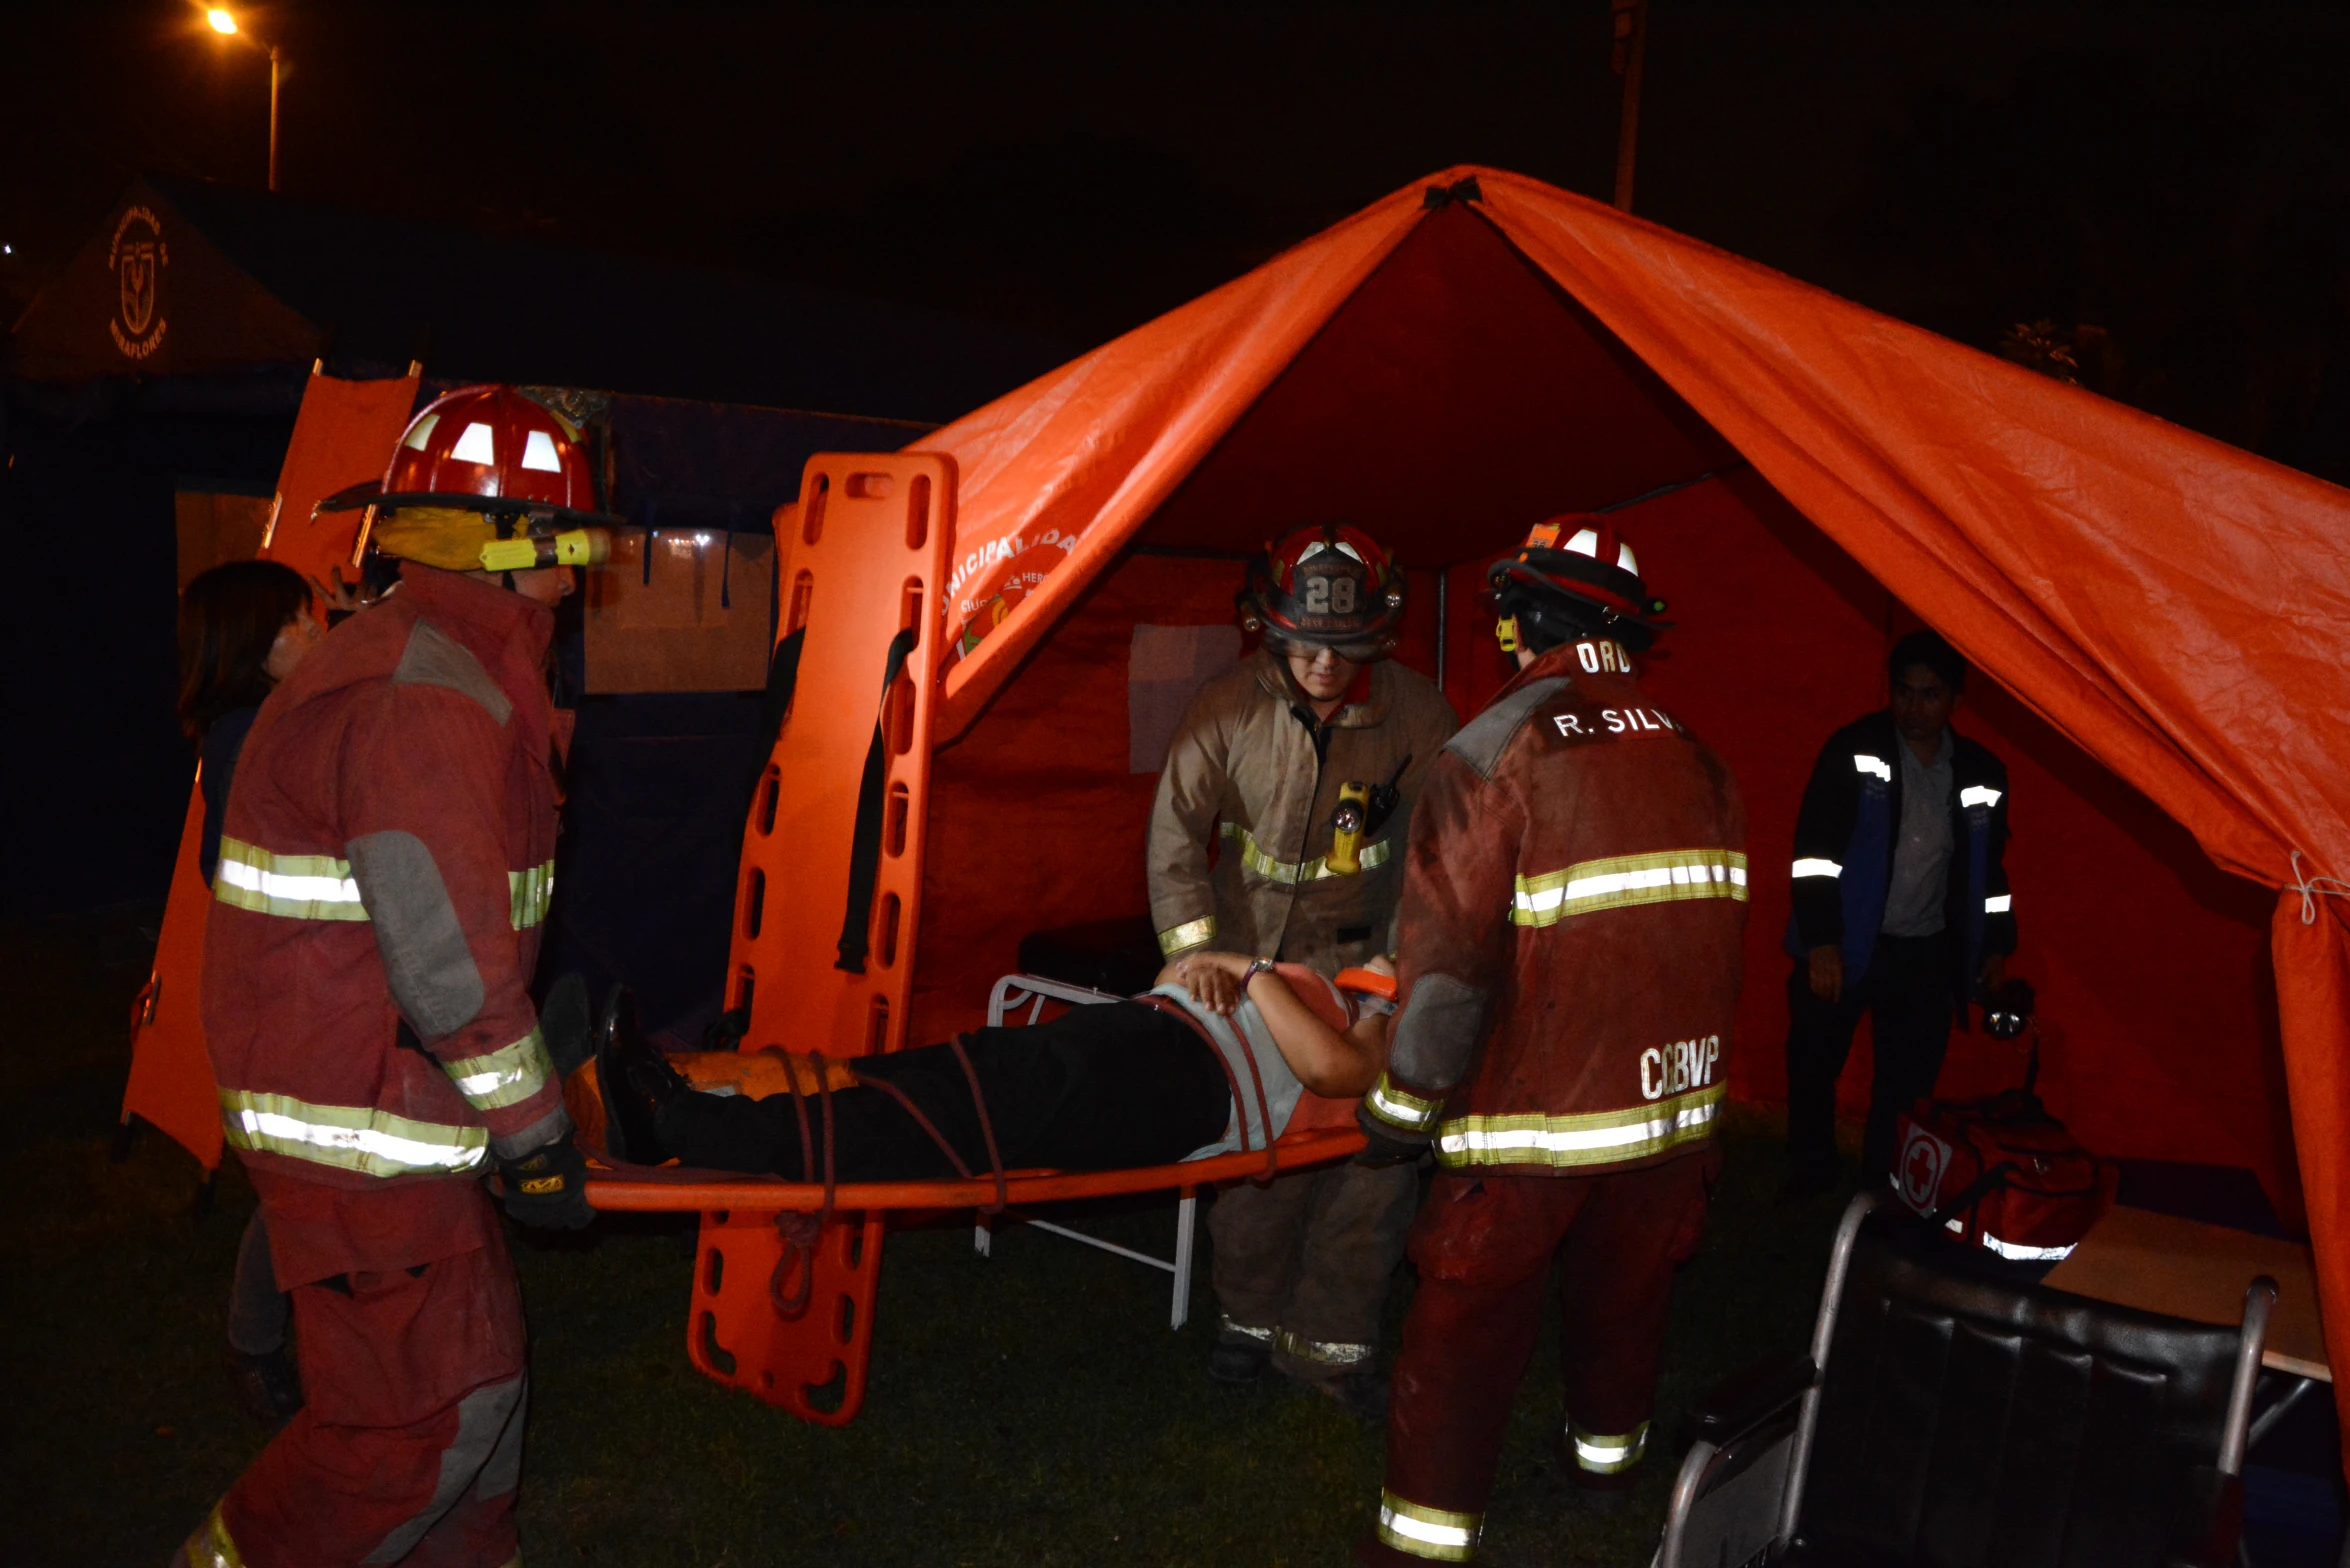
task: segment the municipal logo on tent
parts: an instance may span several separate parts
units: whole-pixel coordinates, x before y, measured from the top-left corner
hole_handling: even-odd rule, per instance
[[[138,361],[148,358],[162,342],[167,324],[161,309],[162,272],[168,265],[168,254],[155,213],[144,205],[127,208],[118,221],[109,251],[109,267],[117,274],[119,307],[116,318],[108,323],[115,346],[124,356]]]
[[[1905,1203],[1921,1216],[1932,1216],[1951,1153],[1950,1146],[1914,1123],[1910,1123],[1901,1155],[1895,1166],[1899,1193]]]

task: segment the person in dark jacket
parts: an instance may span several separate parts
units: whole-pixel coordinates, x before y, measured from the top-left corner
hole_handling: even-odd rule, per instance
[[[178,624],[179,722],[200,756],[197,784],[204,803],[198,866],[208,888],[217,869],[222,823],[239,754],[263,699],[322,637],[326,627],[315,612],[312,588],[298,572],[278,562],[244,559],[197,574],[182,592]],[[240,1243],[227,1318],[226,1366],[240,1404],[258,1420],[285,1420],[304,1404],[298,1370],[288,1345],[289,1303],[270,1270],[266,1229],[257,1209]]]
[[[1788,1141],[1791,1197],[1806,1198],[1831,1190],[1839,1174],[1833,1127],[1835,1086],[1863,1011],[1873,1017],[1874,1071],[1862,1156],[1862,1181],[1880,1180],[1890,1168],[1895,1117],[1936,1087],[1954,1017],[1963,1023],[1971,988],[1995,988],[2018,939],[2003,856],[2009,833],[2007,772],[1997,756],[1949,727],[1968,675],[1964,658],[1936,632],[1918,630],[1898,640],[1888,660],[1890,706],[1838,730],[1823,747],[1806,788],[1796,826],[1789,931]]]
[[[182,593],[178,626],[179,682],[178,711],[182,729],[200,753],[199,788],[205,800],[199,866],[208,887],[217,866],[221,823],[238,755],[263,699],[294,667],[327,630],[314,607],[313,589],[299,573],[278,562],[248,559],[214,567],[192,578]]]

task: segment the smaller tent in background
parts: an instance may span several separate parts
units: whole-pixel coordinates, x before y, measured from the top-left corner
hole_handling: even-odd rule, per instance
[[[413,402],[482,379],[529,385],[591,420],[608,502],[634,526],[620,540],[629,574],[607,573],[564,624],[559,656],[579,710],[547,970],[581,969],[598,989],[625,975],[640,987],[650,1024],[692,1031],[719,1006],[740,817],[758,766],[761,691],[774,614],[770,520],[813,451],[888,449],[1054,362],[1058,346],[1014,330],[778,281],[390,219],[228,186],[153,177],[132,183],[99,229],[12,326],[0,394],[0,512],[12,568],[0,582],[0,612],[36,676],[21,687],[20,733],[56,744],[53,762],[16,770],[13,854],[0,912],[13,918],[158,896],[172,879],[194,760],[173,719],[176,590],[202,567],[253,553],[270,526],[303,530],[320,472],[340,484],[381,472]],[[208,1072],[192,1035],[165,1071],[143,1046],[125,1112],[147,1109],[211,1165],[219,1149]],[[185,984],[163,987],[155,1042],[169,1037],[172,1009],[192,1003]],[[317,449],[288,456],[302,419]],[[99,605],[109,634],[88,635]]]
[[[11,918],[160,895],[170,875],[192,758],[173,721],[175,593],[193,572],[258,546],[313,366],[348,380],[424,375],[422,399],[472,380],[593,390],[610,501],[634,525],[632,590],[568,626],[567,673],[583,704],[566,853],[570,893],[551,938],[548,962],[640,982],[653,1025],[692,1024],[717,1003],[740,807],[756,769],[764,650],[772,624],[768,515],[796,491],[801,464],[816,450],[887,449],[1045,369],[1066,351],[1031,334],[823,289],[383,217],[229,186],[153,176],[133,182],[89,240],[23,312],[7,339],[0,504],[12,568],[0,582],[0,611],[39,676],[23,689],[22,733],[72,738],[72,764],[20,770],[14,819],[43,826],[16,845],[0,911]],[[597,657],[598,632],[626,628],[633,657],[625,670]],[[753,656],[712,659],[717,624],[736,624]],[[95,595],[115,630],[104,640],[85,635]],[[353,456],[354,471],[381,470],[389,445]]]

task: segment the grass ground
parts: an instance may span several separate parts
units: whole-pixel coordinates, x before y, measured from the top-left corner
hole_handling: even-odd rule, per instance
[[[683,1355],[691,1219],[609,1218],[584,1240],[514,1239],[531,1324],[533,1401],[521,1513],[531,1562],[670,1568],[819,1564],[1339,1564],[1366,1528],[1381,1476],[1381,1436],[1313,1396],[1272,1389],[1240,1397],[1213,1392],[1200,1376],[1214,1314],[1203,1282],[1187,1330],[1165,1330],[1164,1275],[1024,1229],[1000,1234],[993,1259],[976,1258],[963,1224],[893,1234],[883,1268],[871,1381],[862,1415],[838,1431],[810,1427],[694,1375]],[[10,1408],[0,1434],[11,1517],[0,1561],[157,1565],[268,1438],[233,1405],[218,1360],[229,1266],[253,1197],[230,1164],[208,1216],[191,1212],[199,1174],[186,1155],[151,1133],[119,1164],[108,1157],[127,1059],[124,1018],[147,958],[130,921],[119,918],[0,929],[7,1116],[1,1119],[0,1322],[7,1331]],[[1680,1280],[1657,1417],[1665,1436],[1692,1395],[1765,1350],[1802,1341],[1818,1288],[1837,1205],[1777,1208],[1774,1127],[1737,1115],[1705,1245]],[[1549,1453],[1560,1411],[1548,1338],[1515,1406],[1488,1537],[1487,1560],[1507,1565],[1640,1565],[1652,1552],[1674,1454],[1665,1443],[1624,1513],[1601,1522],[1564,1512]],[[1127,1244],[1163,1250],[1171,1232],[1170,1206],[1097,1214],[1085,1222]],[[1388,1350],[1399,1331],[1408,1284],[1390,1305]]]

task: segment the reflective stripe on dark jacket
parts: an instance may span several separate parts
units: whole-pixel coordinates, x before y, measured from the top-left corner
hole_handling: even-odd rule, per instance
[[[1822,945],[1841,948],[1847,986],[1858,983],[1869,967],[1883,921],[1902,809],[1901,740],[1888,708],[1849,724],[1830,737],[1811,771],[1796,826],[1787,952],[1797,958]],[[2013,953],[2017,933],[2003,855],[2009,834],[2007,770],[1990,750],[1952,731],[1953,856],[1945,899],[1945,929],[1963,934],[1964,968],[1953,978],[1960,1000],[1986,955]]]

